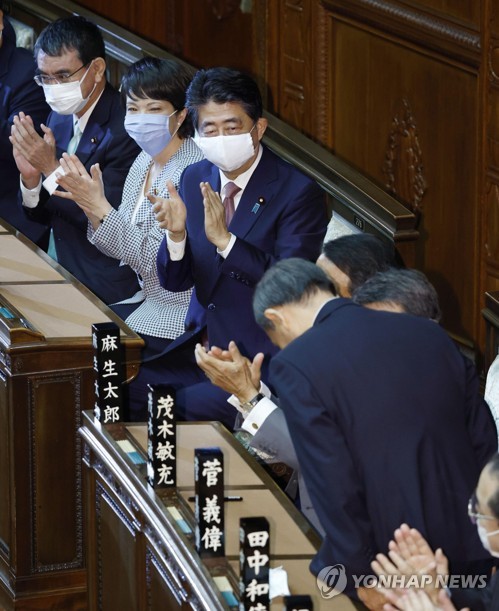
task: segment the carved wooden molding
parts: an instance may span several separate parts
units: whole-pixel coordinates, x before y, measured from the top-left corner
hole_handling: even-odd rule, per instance
[[[318,4],[315,11],[314,43],[312,47],[314,55],[314,85],[308,89],[313,94],[313,98],[307,102],[308,112],[316,112],[316,117],[315,136],[318,141],[324,143],[328,143],[329,125],[331,118],[329,109],[333,107],[333,100],[328,100],[328,83],[331,76],[328,69],[328,58],[329,54],[325,52],[328,47],[328,17],[327,13],[322,6]]]
[[[217,20],[223,20],[231,17],[238,9],[240,5],[240,0],[207,0],[213,14]]]
[[[441,49],[446,47],[461,58],[470,61],[475,65],[479,64],[481,47],[480,34],[471,27],[469,29],[458,25],[437,15],[412,8],[393,2],[385,0],[321,0],[322,4],[331,12],[347,15],[356,21],[366,22],[377,28],[389,31],[419,45],[427,45]]]
[[[392,126],[388,139],[388,144],[383,171],[387,178],[386,187],[387,191],[394,195],[414,213],[420,213],[422,209],[422,201],[427,187],[423,172],[422,154],[419,142],[416,122],[409,103],[407,99],[403,99],[399,110],[393,119]]]
[[[489,48],[488,59],[489,73],[489,77],[496,85],[499,81],[499,40],[495,39],[490,42]]]
[[[485,213],[486,217],[485,230],[485,249],[486,255],[489,260],[488,263],[499,264],[499,185],[493,182],[488,182],[485,194]]]

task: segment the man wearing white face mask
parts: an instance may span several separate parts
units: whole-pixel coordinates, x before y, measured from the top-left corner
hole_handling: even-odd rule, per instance
[[[102,253],[87,240],[87,218],[75,202],[54,196],[57,174],[63,173],[58,160],[64,152],[76,153],[88,171],[93,164],[99,163],[103,176],[106,198],[115,209],[119,206],[124,182],[130,166],[140,150],[124,129],[124,109],[118,92],[106,82],[105,72],[106,68],[104,43],[97,26],[82,17],[74,16],[55,21],[44,29],[37,40],[34,53],[38,68],[37,82],[43,89],[47,103],[52,109],[46,125],[42,125],[43,138],[36,133],[31,117],[22,113],[15,117],[11,137],[15,159],[21,174],[21,188],[20,197],[23,208],[30,218],[45,225],[51,230],[53,239],[49,252],[57,261],[108,304],[132,296],[138,288],[136,275],[129,267]],[[37,243],[43,248],[48,249],[48,240],[47,236]]]
[[[319,254],[327,223],[323,193],[316,183],[261,144],[268,122],[263,116],[262,99],[256,83],[241,72],[227,68],[214,68],[197,72],[187,92],[187,104],[196,132],[195,141],[207,159],[186,169],[181,179],[179,195],[173,187],[169,187],[170,199],[157,200],[155,209],[160,226],[168,231],[158,253],[158,274],[163,287],[175,292],[194,286],[200,303],[206,308],[208,341],[211,346],[227,346],[230,340],[235,340],[244,356],[251,358],[258,352],[266,353],[262,372],[265,380],[269,359],[276,350],[254,320],[251,304],[254,287],[266,270],[279,259],[295,256],[315,260]],[[228,394],[207,382],[177,394],[178,409],[186,419],[212,419],[224,421],[230,426],[234,424],[227,421],[226,401]],[[168,383],[168,371],[163,378]]]

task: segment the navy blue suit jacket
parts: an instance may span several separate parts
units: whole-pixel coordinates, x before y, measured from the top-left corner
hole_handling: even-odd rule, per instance
[[[220,170],[207,160],[188,166],[181,177],[180,193],[187,208],[187,242],[185,255],[181,261],[170,261],[165,237],[158,254],[158,274],[163,287],[172,291],[181,291],[195,285],[198,302],[205,308],[209,343],[226,349],[230,340],[235,340],[243,354],[251,357],[260,351],[270,354],[275,353],[275,348],[253,319],[252,298],[255,286],[268,268],[279,259],[296,256],[314,260],[319,255],[327,224],[323,192],[316,183],[264,147],[262,157],[243,193],[228,230],[238,238],[226,260],[217,254],[216,247],[207,240],[204,228],[204,212],[199,183],[208,181],[215,191],[220,192]]]
[[[371,575],[370,562],[376,553],[385,551],[395,529],[404,522],[420,530],[434,549],[441,547],[454,565],[484,560],[488,557],[467,514],[467,502],[476,485],[482,466],[497,449],[497,438],[491,414],[476,392],[469,389],[470,377],[464,359],[443,330],[434,322],[404,314],[373,311],[338,297],[322,308],[313,327],[272,358],[270,374],[287,421],[300,466],[314,507],[325,533],[323,544],[311,567],[315,574],[328,565],[344,564],[348,575]]]
[[[9,139],[14,116],[22,112],[31,116],[36,127],[40,130],[39,124],[45,122],[50,109],[46,103],[42,88],[38,87],[33,79],[36,66],[32,53],[25,49],[17,48],[14,30],[5,15],[4,17],[3,43],[0,49],[0,203],[0,216],[31,238],[40,234],[44,230],[37,224],[28,220],[16,202],[19,189],[19,173],[13,157],[12,146]]]
[[[136,273],[128,266],[120,266],[120,261],[102,253],[87,240],[88,219],[76,203],[51,195],[43,188],[38,206],[32,209],[25,208],[25,212],[33,219],[51,226],[53,230],[58,262],[106,303],[113,303],[131,296],[138,290]],[[99,163],[102,171],[106,197],[112,206],[117,209],[120,205],[124,182],[130,167],[140,150],[124,129],[124,109],[118,92],[107,84],[87,123],[75,154],[89,171],[92,164]],[[57,144],[57,158],[61,157],[66,150],[73,133],[73,116],[51,112],[47,124],[52,130]]]

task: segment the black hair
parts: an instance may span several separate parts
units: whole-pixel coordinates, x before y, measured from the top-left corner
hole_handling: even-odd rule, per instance
[[[194,126],[198,127],[198,115],[199,107],[211,102],[222,104],[229,102],[235,102],[240,103],[246,113],[255,123],[263,115],[263,105],[260,91],[256,82],[249,76],[237,70],[223,67],[197,71],[187,91],[187,106],[191,115]]]
[[[495,518],[499,520],[499,485],[494,494],[492,494],[488,502],[488,505]],[[499,480],[499,453],[495,453],[486,465],[490,471],[490,473],[495,479]]]
[[[35,44],[34,51],[35,60],[41,50],[50,57],[57,57],[68,51],[76,51],[83,65],[87,65],[92,60],[99,57],[105,59],[105,45],[100,31],[97,25],[81,16],[72,16],[61,18],[49,24],[40,34]]]
[[[351,294],[369,278],[378,272],[385,271],[391,267],[400,267],[395,248],[392,243],[381,239],[371,234],[351,234],[324,243],[322,250],[323,254],[343,272],[349,277],[349,290]]]
[[[378,272],[355,290],[352,296],[353,301],[361,305],[366,305],[377,302],[391,303],[402,307],[404,312],[417,316],[428,318],[437,322],[441,320],[441,313],[437,293],[434,287],[423,273],[414,269],[390,269],[384,272]]]
[[[195,73],[194,69],[178,61],[153,57],[145,57],[130,65],[121,80],[121,90],[122,96],[125,101],[127,96],[140,99],[149,98],[157,100],[165,100],[171,103],[176,111],[181,111],[186,105],[186,91]],[[194,131],[191,118],[188,114],[177,132],[182,139],[193,135]]]
[[[253,298],[253,310],[256,321],[264,330],[273,329],[273,323],[265,317],[264,312],[269,308],[291,303],[306,302],[311,296],[323,291],[336,295],[334,287],[331,281],[321,268],[307,260],[298,258],[289,258],[278,262],[268,270],[257,284]]]

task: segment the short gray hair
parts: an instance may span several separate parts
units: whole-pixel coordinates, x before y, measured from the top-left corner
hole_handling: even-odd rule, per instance
[[[305,302],[309,297],[320,291],[330,292],[334,295],[336,294],[333,284],[326,274],[316,265],[304,259],[296,258],[290,258],[278,262],[265,273],[256,287],[253,299],[253,310],[256,321],[264,330],[273,329],[273,323],[264,316],[266,309],[291,303]]]

